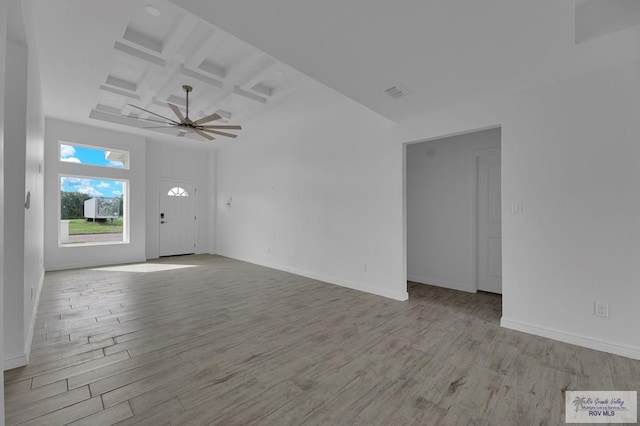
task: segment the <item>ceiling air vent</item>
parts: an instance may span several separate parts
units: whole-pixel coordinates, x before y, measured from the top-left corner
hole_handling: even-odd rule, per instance
[[[385,90],[385,93],[392,97],[392,98],[397,99],[405,96],[408,94],[407,89],[402,86],[398,84],[397,84]]]

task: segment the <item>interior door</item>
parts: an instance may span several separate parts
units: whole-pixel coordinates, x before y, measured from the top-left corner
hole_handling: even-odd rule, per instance
[[[194,253],[196,246],[196,189],[194,184],[181,182],[161,181],[159,186],[160,190],[159,231],[159,256],[168,256]]]
[[[501,161],[499,148],[479,152],[477,156],[477,261],[477,274],[478,290],[496,293],[502,293],[501,223]]]

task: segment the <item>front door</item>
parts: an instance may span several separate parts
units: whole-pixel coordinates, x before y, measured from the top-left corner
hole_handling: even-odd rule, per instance
[[[501,226],[501,158],[499,149],[492,149],[479,152],[477,158],[477,272],[478,290],[496,293],[502,293]]]
[[[182,182],[161,181],[159,186],[160,192],[159,235],[159,256],[168,256],[194,253],[196,248],[196,189],[194,184]]]

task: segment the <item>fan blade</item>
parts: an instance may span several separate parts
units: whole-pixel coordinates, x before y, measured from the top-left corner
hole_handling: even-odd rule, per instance
[[[196,129],[194,129],[196,133],[205,138],[209,140],[214,140],[215,138],[207,134],[200,130]]]
[[[186,132],[181,132],[183,131],[179,132],[177,136],[180,137],[184,137],[186,134]]]
[[[147,121],[151,122],[160,123],[171,124],[164,121],[151,119],[147,118],[139,117],[128,115],[122,115],[122,117],[125,117],[134,119]]]
[[[177,122],[176,121],[161,115],[148,110],[132,104],[126,104],[128,105],[146,112],[164,119],[176,124],[181,124]]]
[[[209,129],[203,129],[202,131],[215,134],[232,138],[236,138],[238,136],[233,134],[218,131]]]
[[[167,128],[167,129],[171,128],[175,128],[175,126],[173,125],[167,125],[165,126],[159,126],[143,127],[145,129],[152,129]]]
[[[168,105],[176,115],[179,118],[180,122],[185,122],[185,119],[180,110],[177,106],[170,103],[168,103]]]
[[[237,125],[202,125],[204,126],[199,126],[205,129],[231,129],[240,130],[242,129],[241,126]]]
[[[194,124],[199,125],[212,121],[218,120],[222,118],[221,116],[216,113],[210,115],[199,119],[195,121],[194,120]]]

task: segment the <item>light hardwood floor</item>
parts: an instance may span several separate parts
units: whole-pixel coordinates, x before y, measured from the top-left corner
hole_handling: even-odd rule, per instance
[[[217,256],[188,256],[163,259],[154,263],[192,265],[196,267],[156,272],[99,271],[88,269],[47,273],[40,302],[29,366],[5,373],[6,415],[7,425],[200,425],[397,424],[442,425],[554,425],[563,424],[563,390],[638,390],[640,386],[640,362],[499,328],[501,298],[495,295],[463,293],[410,282],[408,303],[396,301]]]

